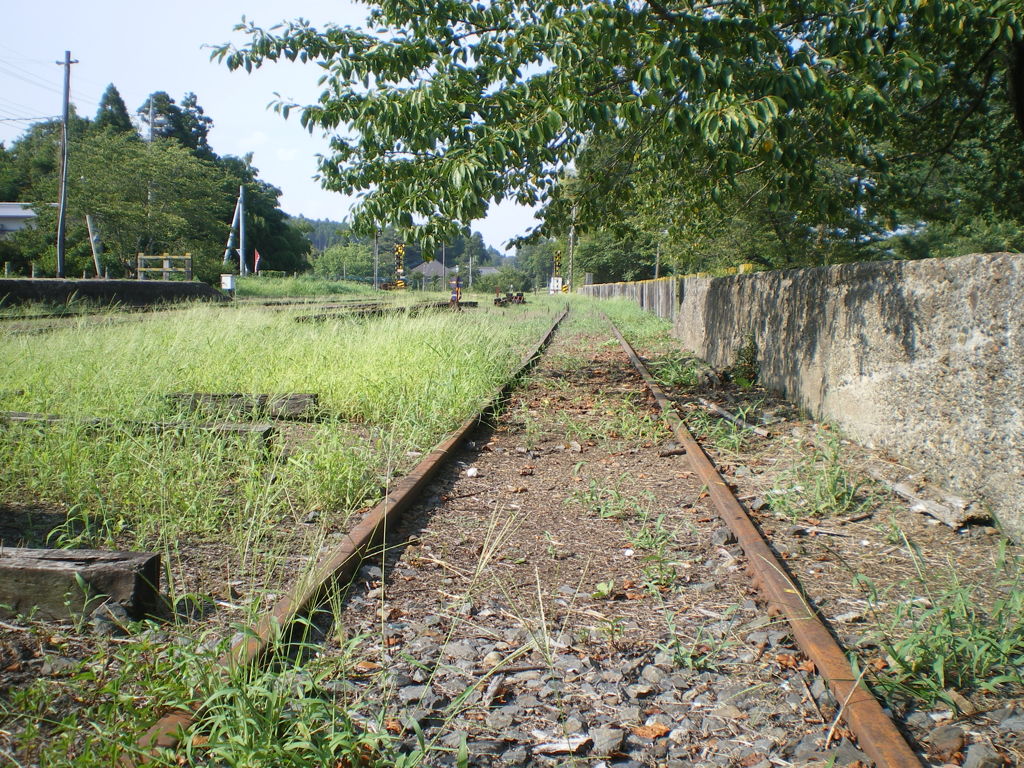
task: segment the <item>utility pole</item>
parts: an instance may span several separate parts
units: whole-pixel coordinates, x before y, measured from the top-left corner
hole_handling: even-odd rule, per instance
[[[96,278],[102,277],[100,258],[102,247],[99,233],[95,226],[91,215],[87,214],[85,218],[96,272]]]
[[[442,242],[441,249],[442,277],[442,281],[447,284],[447,273],[445,259],[445,244]],[[442,286],[442,292],[446,291],[446,286]]]
[[[239,200],[236,200],[236,205],[234,211],[232,220],[229,231],[228,239],[222,261],[226,265],[233,256],[232,255],[236,248],[236,242],[239,223]]]
[[[574,258],[576,235],[576,224],[578,208],[574,203],[572,210],[572,218],[570,227],[568,248],[569,252],[569,271],[568,282],[569,292],[571,293],[573,289],[574,273]]]
[[[658,279],[660,275],[660,255],[662,244],[663,242],[667,241],[668,233],[668,229],[663,229],[660,233],[660,237],[657,244],[655,270],[654,278]]]
[[[55,63],[64,67],[61,145],[60,179],[59,184],[59,207],[57,233],[57,278],[65,278],[66,222],[67,194],[68,152],[68,125],[70,106],[70,71],[71,65],[79,62],[71,59],[70,51],[65,51],[64,60]]]
[[[378,289],[379,281],[378,283],[379,263],[379,238],[380,230],[375,227],[373,245],[374,265],[374,271],[373,282],[374,290]]]
[[[247,270],[246,255],[246,226],[245,203],[245,186],[241,185],[239,191],[239,275],[244,277],[248,274]]]

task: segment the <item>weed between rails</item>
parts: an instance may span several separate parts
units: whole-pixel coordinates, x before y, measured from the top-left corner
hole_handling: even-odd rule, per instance
[[[582,422],[570,414],[562,412],[557,415],[565,426],[566,436],[581,442],[593,441],[600,444],[622,447],[643,445],[657,439],[664,429],[659,419],[647,411],[646,407],[638,405],[627,397],[623,402],[596,406],[600,409],[600,419],[593,423]]]
[[[632,496],[619,489],[630,477],[623,473],[612,487],[606,487],[591,478],[586,487],[573,492],[565,501],[569,503],[578,504],[585,510],[595,514],[602,518],[623,517],[642,514],[652,500],[649,494]]]
[[[692,638],[686,638],[680,632],[674,615],[666,613],[667,640],[657,646],[661,651],[670,654],[675,665],[695,671],[715,671],[722,667],[722,658],[726,650],[736,643],[722,636],[716,637],[704,627],[698,627]]]

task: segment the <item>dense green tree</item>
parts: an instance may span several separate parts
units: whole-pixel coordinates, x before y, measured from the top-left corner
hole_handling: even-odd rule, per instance
[[[158,91],[149,95],[136,111],[143,129],[143,135],[145,139],[168,138],[176,138],[184,144],[184,136],[182,112],[174,100],[165,91]]]
[[[527,291],[533,287],[533,282],[528,274],[510,264],[504,264],[499,267],[498,272],[480,276],[474,280],[474,290],[487,293],[499,292],[503,294],[507,291]]]
[[[131,268],[137,252],[193,252],[201,279],[214,279],[222,268],[220,262],[239,185],[247,187],[247,247],[260,250],[263,268],[295,272],[307,269],[310,246],[305,223],[291,220],[279,207],[280,190],[260,179],[249,158],[218,157],[209,146],[206,136],[212,124],[193,93],[187,93],[180,107],[164,92],[153,93],[142,106],[144,126],[149,123],[149,103],[153,103],[153,142],[140,142],[135,130],[123,130],[127,114],[113,84],[106,91],[95,123],[71,115],[68,238],[68,274],[93,268],[83,215],[92,214],[98,226],[112,274],[123,274]],[[60,141],[60,121],[37,122],[8,149],[0,145],[0,198],[36,203],[38,227],[5,243],[5,260],[13,260],[23,272],[33,260],[45,270],[53,260],[54,212],[51,204],[56,200]]]
[[[604,137],[641,146],[645,155],[643,187],[676,174],[721,206],[744,178],[761,178],[749,203],[793,217],[817,218],[821,234],[840,221],[850,198],[868,197],[869,188],[855,180],[872,179],[877,190],[892,160],[884,145],[917,138],[919,154],[945,155],[948,137],[961,135],[978,103],[1006,90],[1010,59],[1022,38],[1020,0],[903,0],[866,4],[820,0],[723,0],[658,2],[558,0],[499,0],[485,4],[461,0],[425,6],[400,0],[382,0],[371,12],[372,31],[333,27],[321,31],[301,20],[271,31],[247,23],[248,45],[218,51],[230,67],[250,69],[281,58],[314,61],[326,70],[320,102],[300,108],[306,126],[339,131],[321,167],[329,189],[366,192],[356,212],[356,224],[396,220],[408,231],[425,237],[449,235],[454,225],[482,217],[490,203],[507,199],[550,205],[542,233],[562,228],[572,206],[583,220],[596,220],[585,187],[565,206],[560,178],[588,140]],[[296,105],[280,104],[285,115]]]
[[[33,124],[25,134],[12,144],[9,152],[13,159],[14,193],[12,200],[30,201],[34,198],[25,196],[28,190],[34,187],[46,178],[55,175],[59,170],[60,156],[61,124],[59,120],[50,120]],[[73,142],[81,139],[90,128],[91,122],[79,117],[72,108],[68,128],[69,139]],[[55,202],[57,197],[52,197],[49,202]]]
[[[556,252],[561,252],[563,257],[563,273],[567,275],[568,264],[564,257],[565,253],[564,243],[551,238],[542,238],[529,243],[520,244],[517,248],[514,263],[516,269],[528,275],[533,287],[540,289],[545,289],[554,273],[554,263]]]
[[[581,238],[579,245],[575,250],[573,261],[573,270],[575,274],[575,285],[581,285],[584,273],[592,273],[595,282],[611,282],[623,280],[637,280],[653,278],[657,245],[644,238],[638,240],[617,238],[607,231],[599,231],[594,234]],[[565,265],[566,280],[569,276],[569,266],[567,261]]]
[[[347,223],[339,222],[328,219],[309,219],[299,216],[297,220],[305,223],[308,228],[307,235],[315,252],[322,252],[332,245],[338,243],[346,243],[352,231]]]
[[[208,144],[208,134],[213,125],[213,121],[199,104],[196,95],[191,92],[186,93],[180,107],[166,92],[158,91],[150,95],[138,109],[139,118],[144,127],[146,137],[173,139],[203,159],[211,159],[214,155]]]
[[[15,159],[13,153],[6,148],[2,141],[0,143],[0,201],[14,201],[17,199],[19,186],[15,163]]]
[[[199,104],[195,93],[187,92],[180,107],[181,115],[180,140],[198,156],[207,159],[213,158],[214,154],[208,143],[208,134],[213,125],[213,121]]]
[[[372,247],[368,247],[364,244],[351,243],[343,245],[339,244],[331,246],[313,261],[313,271],[317,276],[329,279],[341,279],[352,278],[373,279],[373,256]]]
[[[219,268],[217,245],[225,240],[231,201],[231,180],[213,164],[199,159],[173,141],[139,142],[133,134],[106,132],[88,134],[70,145],[70,162],[76,171],[68,178],[68,274],[91,269],[91,256],[84,216],[90,213],[98,226],[104,247],[105,264],[115,276],[126,274],[133,268],[138,253],[156,254],[164,252],[193,254],[197,274],[203,279],[213,279]],[[28,192],[36,202],[37,227],[19,232],[15,239],[26,256],[37,261],[45,271],[52,269],[56,210],[45,202],[56,197],[57,175],[49,175],[36,182]]]
[[[118,132],[136,132],[132,123],[126,106],[117,88],[111,82],[102,95],[93,127],[98,130],[108,129]]]

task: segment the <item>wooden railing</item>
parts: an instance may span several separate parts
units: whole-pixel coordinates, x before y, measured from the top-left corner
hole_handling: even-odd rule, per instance
[[[137,280],[145,280],[147,273],[160,272],[163,280],[170,280],[172,275],[182,274],[184,280],[189,281],[193,280],[193,268],[192,257],[190,253],[180,256],[174,256],[166,253],[159,255],[147,255],[141,253],[137,254]],[[153,262],[158,262],[161,266],[146,266]],[[182,266],[171,266],[173,263],[180,263]]]

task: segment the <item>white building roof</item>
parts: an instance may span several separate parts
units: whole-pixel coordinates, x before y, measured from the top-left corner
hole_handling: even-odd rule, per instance
[[[27,204],[15,202],[0,202],[0,232],[10,232],[19,230],[24,228],[36,217],[36,213]]]

